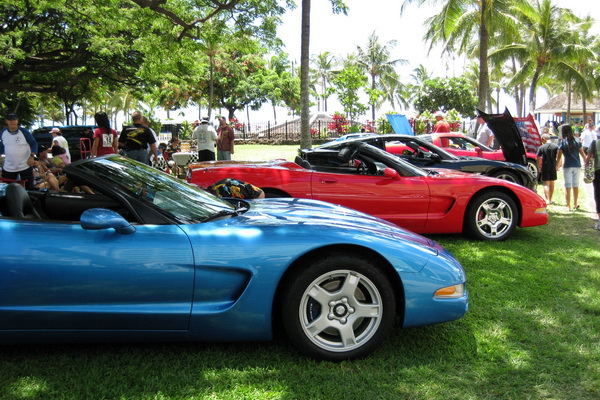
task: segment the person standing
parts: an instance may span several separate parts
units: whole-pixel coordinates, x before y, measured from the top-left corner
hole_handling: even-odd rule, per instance
[[[586,164],[590,163],[593,158],[594,162],[594,178],[592,182],[594,191],[594,197],[596,208],[596,212],[597,222],[593,228],[600,231],[600,138],[591,142],[591,143],[587,151]]]
[[[538,168],[541,172],[541,179],[543,183],[545,197],[547,204],[552,204],[552,200],[554,189],[554,184],[557,178],[557,160],[558,146],[550,141],[550,135],[547,133],[543,133],[541,137],[542,145],[538,148],[537,155],[537,160]]]
[[[574,136],[571,125],[565,124],[560,127],[562,139],[559,145],[559,150],[557,154],[557,171],[560,167],[561,158],[564,156],[564,161],[563,170],[565,187],[566,205],[569,211],[579,208],[578,201],[578,189],[580,177],[581,165],[580,154],[585,160],[586,156],[583,150],[581,144]],[[573,192],[573,201],[574,209],[571,208],[571,188]]]
[[[198,153],[198,161],[211,161],[215,160],[215,147],[218,136],[216,131],[209,123],[208,118],[203,118],[199,124],[195,129],[193,134],[196,141]]]
[[[582,132],[580,137],[581,139],[582,145],[584,152],[588,152],[587,151],[593,141],[596,140],[596,132],[594,128],[594,124],[591,122],[587,124],[586,123],[585,128]]]
[[[95,122],[98,127],[94,130],[92,150],[91,151],[91,157],[100,156],[110,154],[116,154],[118,151],[118,139],[116,130],[111,129],[109,119],[106,113],[101,111],[95,114]]]
[[[31,133],[26,129],[19,126],[19,121],[18,116],[14,113],[9,113],[5,116],[6,128],[1,131],[0,136],[0,154],[5,154],[5,159],[2,168],[2,178],[14,180],[26,180],[25,187],[29,190],[34,190],[34,185],[33,166],[37,157],[38,145]]]
[[[125,148],[128,157],[145,164],[149,164],[148,154],[148,145],[150,148],[150,152],[154,157],[158,157],[157,153],[156,140],[149,128],[143,125],[143,117],[140,111],[135,111],[132,115],[133,125],[125,127],[122,131],[118,140],[119,146]]]
[[[220,125],[217,132],[218,136],[217,141],[217,156],[218,160],[231,160],[231,155],[234,154],[234,142],[235,138],[233,130],[229,125],[224,117],[219,117]]]
[[[478,131],[476,140],[481,143],[489,147],[491,147],[494,139],[494,135],[492,131],[488,126],[484,119],[480,116],[478,116],[477,121],[480,125]]]
[[[435,119],[436,117],[436,122],[433,129],[433,133],[449,133],[450,131],[450,125],[444,120],[445,116],[445,114],[441,111],[437,111],[434,115]]]
[[[53,145],[49,147],[52,147],[57,145],[64,149],[65,151],[66,156],[69,160],[70,162],[71,158],[68,142],[66,138],[64,138],[60,129],[55,127],[50,132],[53,137],[52,144]]]

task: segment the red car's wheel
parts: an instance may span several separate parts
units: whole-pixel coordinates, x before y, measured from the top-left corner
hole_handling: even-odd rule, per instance
[[[501,241],[507,239],[514,230],[519,219],[518,209],[511,197],[504,193],[500,192],[484,192],[473,199],[467,208],[465,226],[465,230],[476,239],[483,240]]]

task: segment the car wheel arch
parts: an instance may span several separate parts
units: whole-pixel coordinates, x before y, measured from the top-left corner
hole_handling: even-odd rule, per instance
[[[468,211],[473,204],[481,195],[489,193],[499,192],[508,196],[514,203],[516,208],[517,216],[516,226],[520,227],[522,223],[523,213],[522,205],[517,195],[513,191],[506,187],[500,186],[490,186],[473,193],[467,203],[465,208],[465,212],[463,218],[463,224],[462,229],[463,233],[467,233],[468,225],[469,212]]]
[[[281,300],[286,294],[285,287],[304,266],[323,258],[331,254],[341,254],[346,255],[351,254],[365,258],[373,262],[382,267],[382,271],[392,284],[393,291],[396,293],[396,313],[402,322],[404,318],[405,298],[403,284],[400,277],[392,265],[380,254],[367,247],[352,245],[331,245],[315,249],[302,255],[291,263],[280,279],[274,296],[274,300],[272,304],[273,326],[277,334],[283,333],[281,314],[279,307]]]

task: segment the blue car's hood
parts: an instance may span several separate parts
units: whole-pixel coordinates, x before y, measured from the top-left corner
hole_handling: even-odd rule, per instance
[[[396,225],[378,218],[344,207],[316,200],[292,198],[273,198],[253,201],[249,211],[242,215],[247,219],[246,223],[253,224],[270,225],[274,224],[279,225],[299,224],[306,225],[320,225],[348,229],[378,235],[393,235],[429,247],[437,247],[436,243],[422,236],[407,230]]]

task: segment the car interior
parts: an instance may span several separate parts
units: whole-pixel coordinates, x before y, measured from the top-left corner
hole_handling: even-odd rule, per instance
[[[127,211],[119,204],[110,198],[102,194],[97,193],[92,195],[80,193],[53,192],[43,191],[28,191],[21,185],[17,183],[11,183],[6,186],[5,196],[0,198],[0,218],[39,219],[46,219],[50,220],[79,222],[82,213],[87,210],[93,208],[104,208],[116,211],[127,219]]]

